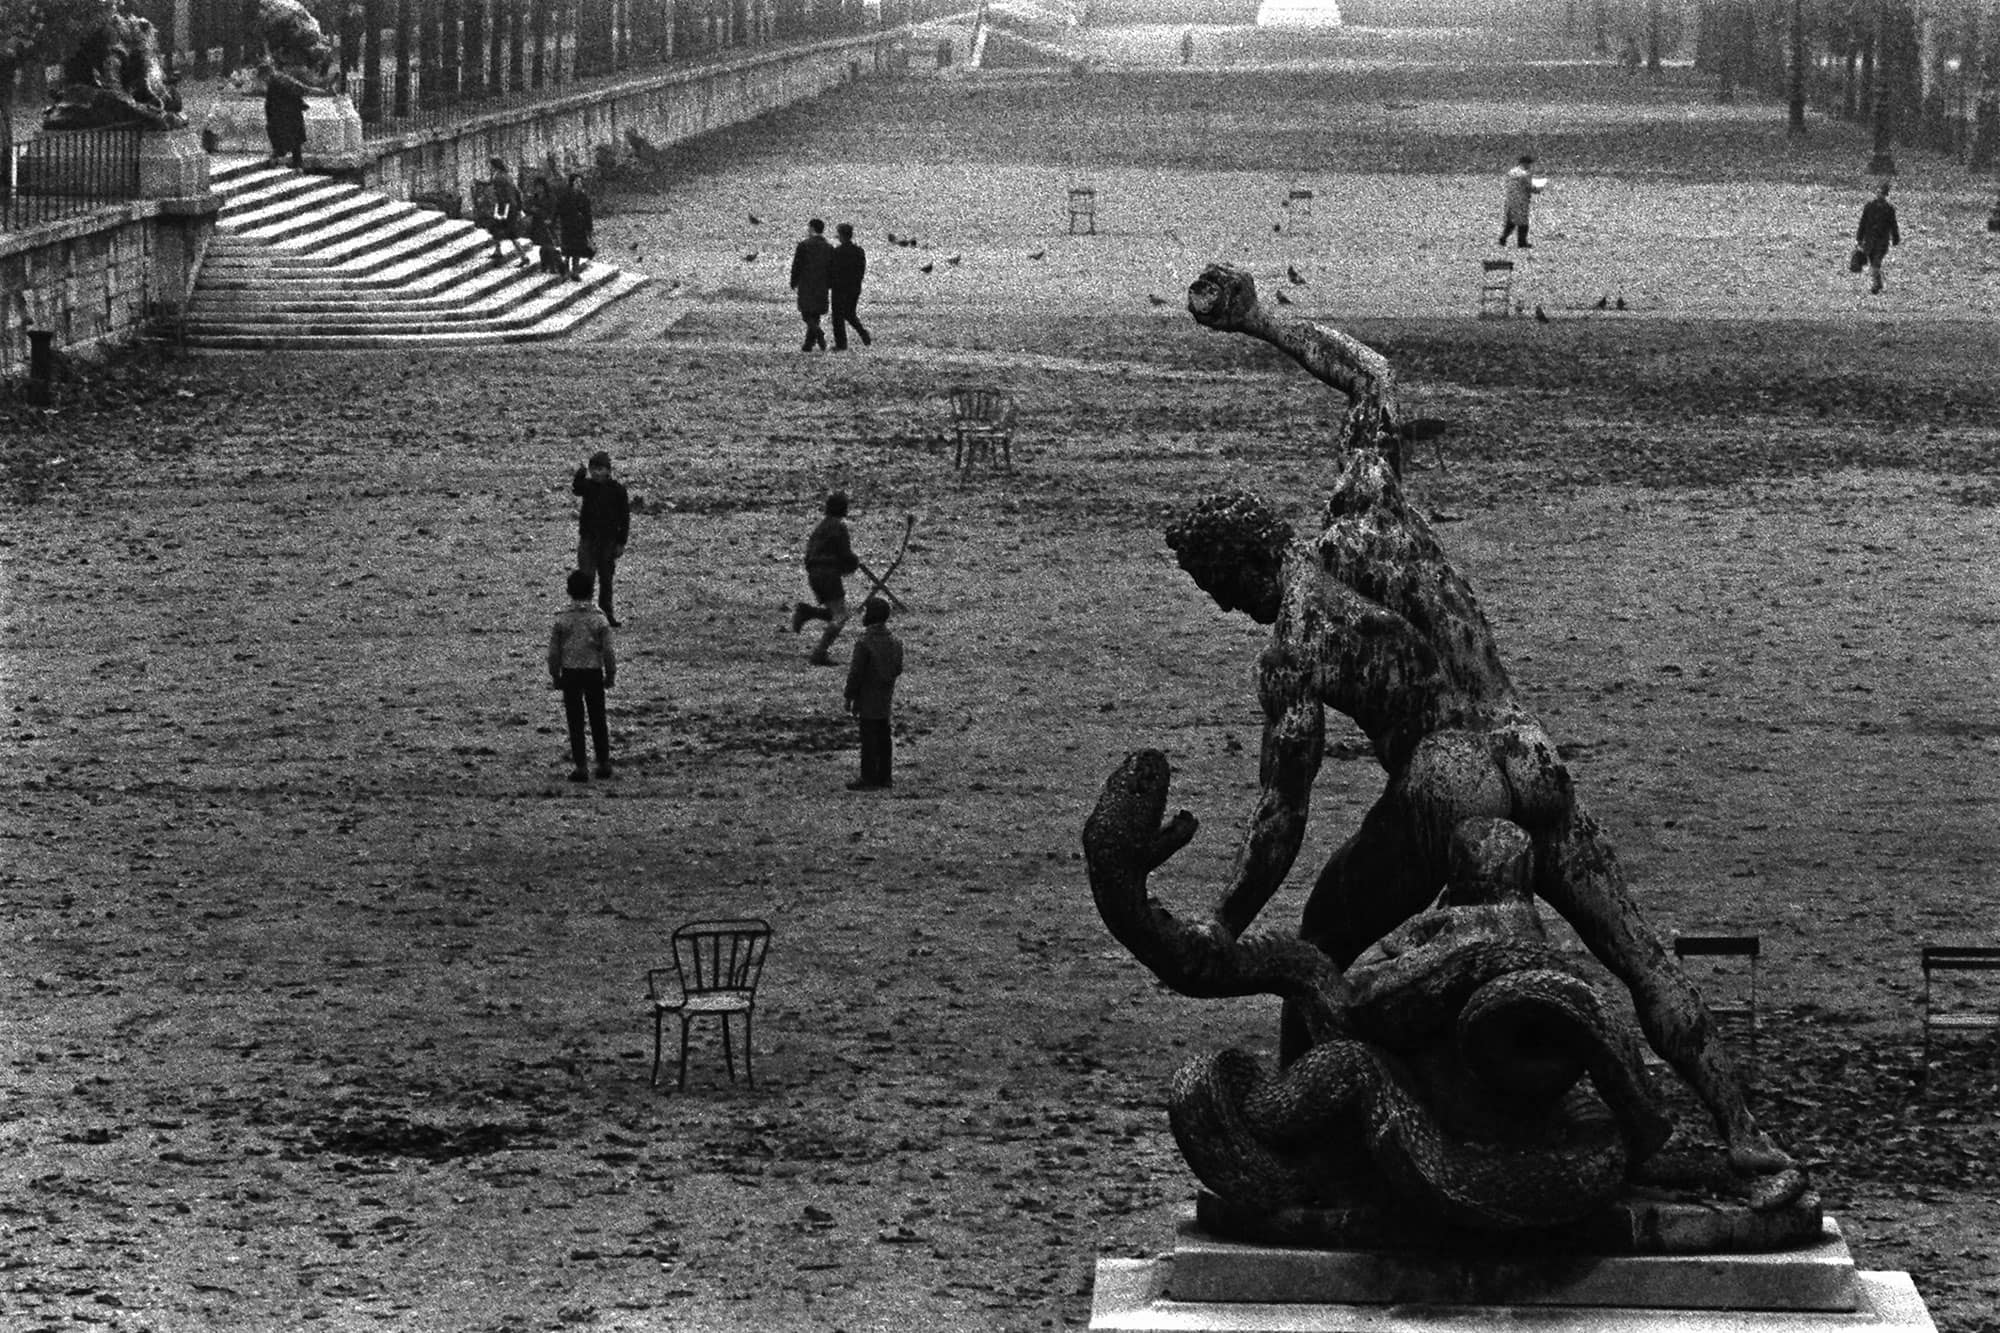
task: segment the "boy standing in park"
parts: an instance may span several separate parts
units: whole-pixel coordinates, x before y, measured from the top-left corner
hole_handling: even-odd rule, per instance
[[[807,620],[818,619],[828,621],[819,643],[807,661],[814,665],[834,665],[829,651],[848,618],[844,597],[843,576],[854,573],[859,567],[845,521],[849,502],[844,492],[834,491],[825,499],[824,516],[808,536],[804,560],[809,587],[819,606],[799,601],[793,609],[791,628],[796,634]]]
[[[890,604],[883,598],[870,596],[863,604],[862,616],[864,631],[853,650],[845,690],[846,709],[858,719],[861,746],[859,779],[848,784],[848,790],[886,789],[893,786],[890,718],[894,686],[903,669],[904,653],[902,643],[889,631]]]
[[[611,627],[621,626],[614,609],[614,582],[616,563],[624,551],[629,534],[629,496],[625,486],[613,477],[609,452],[599,451],[575,471],[572,482],[573,493],[580,497],[577,568],[595,580],[598,590],[598,601]]]
[[[570,782],[586,782],[589,778],[584,732],[586,713],[597,761],[596,774],[601,778],[612,777],[604,692],[615,685],[616,661],[609,619],[591,602],[593,578],[586,570],[571,571],[566,584],[571,604],[556,616],[549,642],[548,667],[552,684],[562,692],[573,763]]]

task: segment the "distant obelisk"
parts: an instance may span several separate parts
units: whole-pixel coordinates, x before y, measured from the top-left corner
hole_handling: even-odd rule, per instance
[[[1256,22],[1258,27],[1334,29],[1343,25],[1337,0],[1263,0],[1259,7]]]

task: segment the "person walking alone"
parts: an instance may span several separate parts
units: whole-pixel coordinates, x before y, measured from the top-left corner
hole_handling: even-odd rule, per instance
[[[1895,206],[1888,201],[1891,184],[1885,179],[1879,186],[1875,196],[1862,208],[1855,237],[1856,247],[1864,254],[1871,279],[1870,294],[1880,294],[1884,288],[1882,266],[1891,245],[1901,245]]]
[[[865,278],[866,266],[866,250],[853,242],[853,226],[843,221],[835,227],[839,243],[833,250],[829,260],[830,298],[833,339],[832,351],[847,350],[846,329],[851,326],[865,347],[872,343],[871,335],[858,318],[856,310]]]
[[[272,150],[270,161],[279,162],[288,159],[292,170],[302,170],[302,152],[306,141],[307,85],[266,58],[258,67],[265,82],[265,111],[267,134]]]
[[[577,568],[596,580],[599,604],[610,625],[617,628],[622,623],[615,615],[613,585],[617,560],[622,556],[629,534],[629,497],[626,487],[612,476],[612,460],[607,452],[598,451],[573,475],[572,492],[580,498]]]
[[[825,350],[828,344],[821,322],[829,307],[833,247],[824,236],[824,221],[816,217],[808,222],[808,234],[796,246],[790,273],[790,287],[796,294],[798,310],[806,327],[802,351]]]
[[[1504,184],[1503,230],[1498,243],[1504,249],[1510,236],[1518,234],[1517,248],[1532,248],[1529,239],[1529,229],[1532,198],[1545,188],[1546,182],[1535,178],[1532,173],[1535,158],[1531,155],[1522,155],[1515,166],[1506,173]]]

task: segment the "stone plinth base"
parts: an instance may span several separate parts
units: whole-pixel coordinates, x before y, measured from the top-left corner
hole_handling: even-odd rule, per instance
[[[1817,1243],[1786,1251],[1756,1254],[1523,1255],[1470,1257],[1425,1250],[1311,1249],[1219,1240],[1187,1218],[1170,1253],[1150,1261],[1103,1260],[1097,1268],[1091,1329],[1155,1333],[1480,1333],[1501,1327],[1512,1333],[1848,1333],[1937,1333],[1908,1274],[1859,1271],[1831,1218]]]
[[[156,199],[191,199],[205,194],[209,186],[209,159],[202,150],[197,134],[191,129],[149,132],[141,136],[139,151],[139,192],[141,197]]]
[[[364,164],[364,150],[361,120],[349,96],[310,96],[306,103],[306,140],[302,156],[306,169],[323,172],[356,170]],[[218,101],[202,131],[216,153],[269,157],[271,150],[262,96],[225,97]]]

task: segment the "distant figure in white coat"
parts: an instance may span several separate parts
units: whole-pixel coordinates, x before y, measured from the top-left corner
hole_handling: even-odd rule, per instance
[[[1505,177],[1503,228],[1499,243],[1503,249],[1511,236],[1518,235],[1517,248],[1532,248],[1528,238],[1532,197],[1546,188],[1546,180],[1534,177],[1532,171],[1535,158],[1531,155],[1523,155]]]

